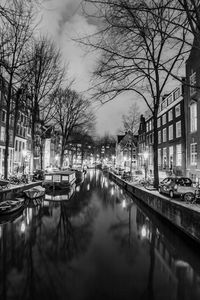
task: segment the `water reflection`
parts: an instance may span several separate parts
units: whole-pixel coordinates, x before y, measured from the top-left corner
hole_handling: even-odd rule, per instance
[[[182,239],[163,223],[149,210],[136,199],[132,199],[98,170],[90,170],[87,175],[83,184],[74,188],[72,201],[49,201],[45,199],[40,205],[26,208],[21,215],[7,223],[0,225],[0,294],[2,299],[93,299],[177,299],[199,299],[200,293],[200,269],[199,254],[192,250]]]

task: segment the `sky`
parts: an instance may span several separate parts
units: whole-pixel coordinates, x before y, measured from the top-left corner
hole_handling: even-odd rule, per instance
[[[44,0],[37,8],[38,11],[37,16],[38,31],[43,34],[47,34],[53,38],[62,51],[63,59],[63,63],[68,63],[68,77],[75,79],[74,87],[79,93],[86,91],[90,86],[90,81],[97,57],[95,53],[89,52],[72,39],[94,33],[97,31],[97,25],[93,22],[85,17],[80,13],[80,4],[81,0]],[[102,135],[109,133],[113,135],[116,135],[119,129],[122,128],[121,119],[122,121],[122,115],[127,113],[130,106],[133,104],[134,96],[129,94],[124,95],[104,105],[95,102],[94,106],[94,110],[97,120],[96,126],[97,134]]]

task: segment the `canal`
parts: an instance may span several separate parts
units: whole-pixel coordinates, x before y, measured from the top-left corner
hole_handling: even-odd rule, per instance
[[[69,201],[51,201],[48,194],[40,205],[29,204],[20,214],[1,222],[0,229],[0,293],[1,299],[67,299],[72,300],[111,299],[148,299],[187,300],[200,299],[200,254],[172,229],[164,223],[150,210],[135,199],[130,198],[126,193],[99,170],[89,170],[83,183],[72,188]]]

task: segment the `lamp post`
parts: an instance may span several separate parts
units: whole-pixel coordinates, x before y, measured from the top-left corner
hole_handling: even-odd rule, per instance
[[[144,163],[145,177],[145,182],[147,180],[147,176],[148,166],[148,156],[149,154],[146,150],[143,154],[144,159]]]

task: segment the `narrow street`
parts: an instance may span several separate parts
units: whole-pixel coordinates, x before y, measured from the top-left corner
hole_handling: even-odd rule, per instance
[[[197,253],[177,234],[159,219],[138,200],[132,199],[118,186],[99,170],[91,169],[87,174],[84,182],[79,186],[74,186],[74,193],[69,201],[54,202],[43,200],[41,205],[28,207],[17,217],[0,225],[0,253],[1,257],[0,276],[0,293],[1,299],[85,299],[175,299],[199,299],[200,293],[200,265]]]

